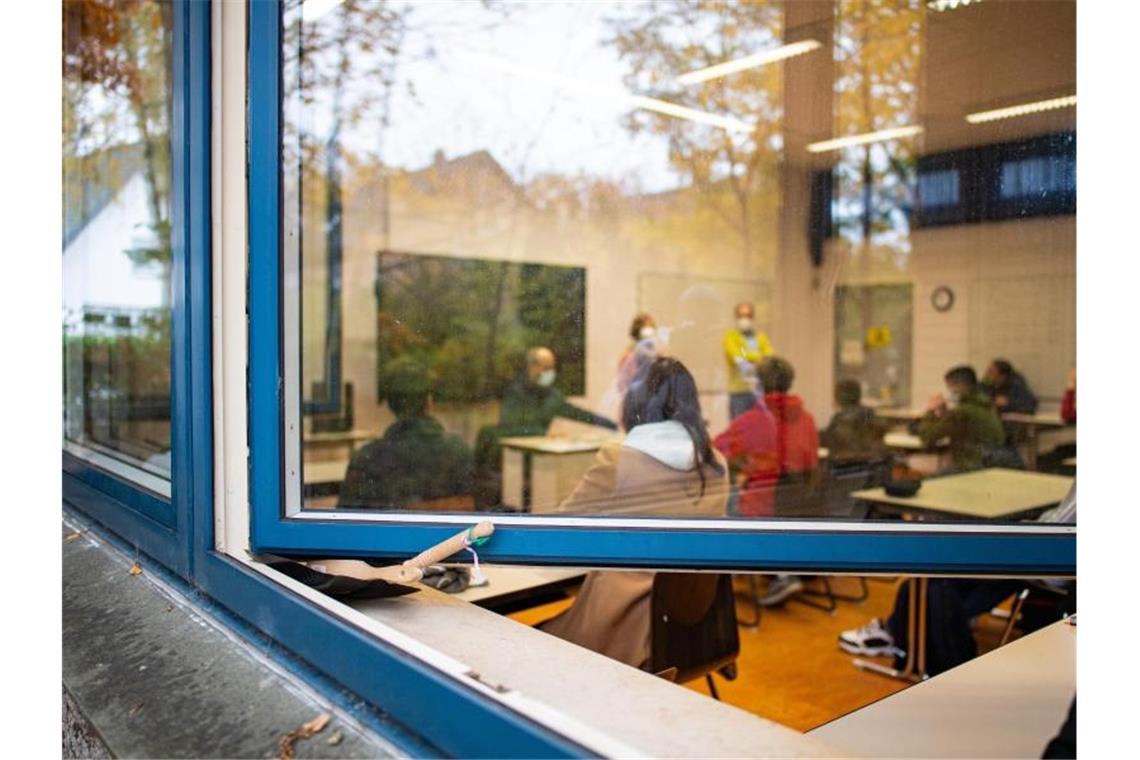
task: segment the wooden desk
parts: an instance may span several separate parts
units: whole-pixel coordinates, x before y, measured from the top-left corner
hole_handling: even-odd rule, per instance
[[[462,592],[451,596],[490,609],[499,609],[511,606],[517,606],[529,599],[544,599],[582,580],[587,572],[586,568],[568,567],[548,567],[493,565],[482,565],[483,571],[489,581],[487,585],[469,588]]]
[[[1076,689],[1076,626],[1060,621],[937,676],[810,731],[811,736],[861,757],[1040,757],[1045,746],[1063,724]]]
[[[329,461],[307,462],[302,465],[304,496],[336,495],[343,480],[349,464],[348,459],[338,461]]]
[[[542,436],[502,437],[502,499],[505,506],[531,511],[540,512],[551,510],[569,496],[583,475],[593,462],[598,449],[607,442],[621,439],[615,436],[600,436],[565,438]]]
[[[910,422],[921,418],[925,413],[925,409],[901,408],[878,408],[873,410],[875,415],[883,419],[899,422]]]
[[[302,443],[305,450],[341,447],[346,447],[349,455],[355,452],[356,448],[361,444],[380,437],[380,432],[358,429],[346,431],[308,433],[304,435]]]
[[[1067,427],[1067,423],[1061,419],[1059,412],[1039,412],[1034,414],[1011,413],[1001,414],[1001,420],[1006,423],[1011,423],[1026,430],[1027,459],[1026,463],[1029,470],[1037,470],[1039,439],[1039,434],[1042,429],[1054,429]]]
[[[851,497],[877,505],[977,519],[1008,519],[1057,505],[1067,495],[1074,478],[1063,476],[997,468],[992,468],[963,474],[926,479],[917,494],[911,497],[897,497],[888,495],[882,487],[853,492]]]

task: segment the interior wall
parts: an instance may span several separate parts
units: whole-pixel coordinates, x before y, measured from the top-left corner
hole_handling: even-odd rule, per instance
[[[943,373],[956,364],[971,363],[981,375],[989,361],[999,355],[1026,369],[1028,382],[1042,401],[1042,409],[1056,408],[1062,396],[1068,368],[1075,365],[1076,216],[1051,217],[920,229],[911,234],[912,250],[903,268],[892,271],[881,267],[864,272],[857,257],[839,241],[828,241],[822,268],[813,274],[805,239],[798,247],[791,238],[781,251],[776,335],[782,350],[797,368],[796,388],[822,425],[832,412],[834,304],[829,295],[832,283],[868,284],[881,282],[909,282],[913,284],[912,406],[922,406],[931,395],[944,389]],[[992,333],[992,325],[983,330],[978,320],[986,317],[974,302],[983,289],[993,297],[1008,285],[1047,284],[1050,293],[1036,300],[1036,307],[1049,306],[1049,311],[1034,307],[1032,300],[1010,297],[1003,305],[1003,317],[1020,326],[1037,323],[1059,323],[1068,329],[1016,330],[1020,339],[996,345],[979,342],[979,335]],[[945,285],[954,292],[954,305],[948,312],[937,312],[929,298],[935,288]],[[1052,372],[1033,372],[1033,368],[1052,365]]]

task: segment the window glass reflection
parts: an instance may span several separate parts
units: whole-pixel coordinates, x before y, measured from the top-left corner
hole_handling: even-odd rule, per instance
[[[64,440],[136,466],[166,479],[170,473],[171,206],[170,201],[171,3],[83,0],[63,3],[63,88]]]
[[[1066,379],[1075,365],[1075,20],[1072,2],[986,2],[942,12],[923,2],[386,3],[348,0],[288,4],[283,43],[286,266],[299,273],[298,307],[304,504],[311,509],[501,511],[554,514],[1012,521],[1033,518],[1061,502],[1073,475],[1075,398]],[[995,481],[1011,471],[1023,498],[991,504]],[[966,497],[944,494],[947,478],[968,476]],[[1047,97],[1070,98],[1043,110],[1010,108]]]

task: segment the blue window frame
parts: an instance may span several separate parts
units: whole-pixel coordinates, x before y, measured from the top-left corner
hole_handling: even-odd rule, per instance
[[[172,496],[163,498],[65,453],[62,472],[64,499],[261,630],[277,644],[316,666],[332,680],[382,708],[394,722],[430,738],[439,754],[514,756],[582,756],[586,750],[364,633],[214,549],[210,219],[211,4],[178,0],[174,4],[173,242],[172,431]],[[750,531],[668,527],[586,529],[534,523],[504,529],[486,549],[487,559],[554,563],[876,571],[986,572],[1065,574],[1075,572],[1075,535],[1066,532],[950,531],[894,531],[874,525],[858,531],[780,526]],[[284,370],[279,207],[280,7],[274,2],[255,0],[249,5],[249,192],[251,281],[270,285],[250,288],[250,402],[252,531],[256,549],[404,555],[453,532],[454,525],[441,523],[333,521],[286,516],[283,453]],[[410,752],[424,752],[413,740],[405,738]]]
[[[636,527],[598,520],[573,525],[513,516],[497,520],[503,528],[483,552],[488,561],[585,565],[884,572],[1067,574],[1075,571],[1075,535],[1063,529],[1041,528],[1034,530],[971,526],[967,531],[941,526],[917,530],[912,526],[765,523],[761,521],[721,528],[695,522],[648,521]],[[284,309],[281,201],[282,55],[282,7],[275,3],[254,2],[249,17],[249,160],[250,280],[258,285],[249,289],[249,386],[251,459],[251,540],[257,551],[388,556],[406,556],[453,534],[458,520],[389,516],[375,520],[297,512],[299,505],[288,503],[289,483],[299,492],[300,467],[286,467],[286,407],[300,378],[289,377]]]

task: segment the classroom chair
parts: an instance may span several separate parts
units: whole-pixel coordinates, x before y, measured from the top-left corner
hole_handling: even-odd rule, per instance
[[[683,573],[662,572],[655,575],[651,595],[651,630],[649,671],[680,684],[703,676],[713,697],[720,700],[712,673],[719,673],[728,680],[734,680],[737,674],[735,662],[739,654],[740,646],[731,576],[727,574]]]

